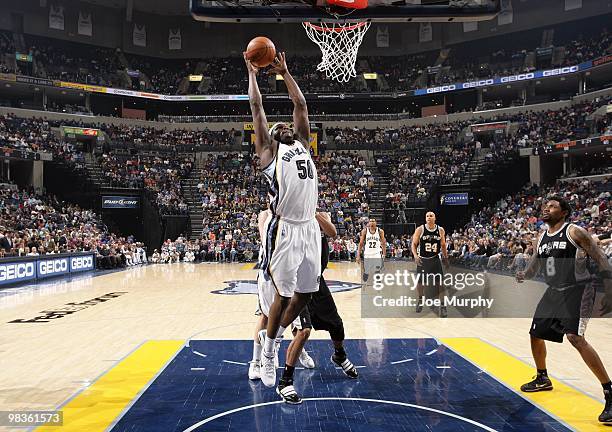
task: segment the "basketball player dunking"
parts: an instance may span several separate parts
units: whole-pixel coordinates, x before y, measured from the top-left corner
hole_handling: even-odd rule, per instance
[[[525,392],[549,391],[553,389],[552,382],[547,376],[546,361],[546,340],[561,343],[565,335],[603,386],[605,399],[605,407],[599,418],[601,422],[612,426],[612,384],[600,357],[584,336],[587,324],[594,306],[595,294],[586,260],[590,258],[597,264],[608,295],[612,289],[612,269],[603,252],[596,244],[592,237],[583,229],[565,221],[571,213],[570,205],[561,197],[550,197],[543,206],[542,220],[549,226],[534,243],[534,253],[526,270],[515,275],[519,283],[536,275],[540,267],[544,268],[544,277],[548,287],[536,309],[530,332],[532,352],[537,369],[537,374],[534,380],[521,386],[521,390]]]
[[[448,259],[444,228],[436,225],[436,216],[434,212],[430,211],[425,214],[426,223],[418,227],[415,231],[412,242],[411,247],[417,266],[417,274],[420,275],[417,287],[418,297],[416,312],[419,313],[424,309],[422,304],[424,297],[424,286],[437,287],[439,299],[441,303],[439,311],[440,317],[445,318],[448,316],[447,309],[443,301],[444,291],[442,282],[443,276],[443,268],[440,256],[441,253],[446,263]]]
[[[306,101],[296,82],[288,71],[284,53],[279,54],[271,71],[282,76],[287,87],[289,96],[293,103],[293,130],[286,124],[278,123],[269,129],[257,80],[258,68],[246,59],[246,52],[244,56],[249,78],[249,98],[255,133],[255,151],[259,157],[263,172],[269,182],[270,208],[272,215],[265,225],[266,236],[265,253],[263,266],[276,290],[275,299],[270,307],[265,339],[261,359],[261,380],[268,388],[276,384],[276,369],[274,363],[274,340],[279,338],[319,288],[321,239],[320,229],[315,217],[318,194],[318,180],[316,168],[310,156],[309,123]],[[280,387],[276,389],[279,394],[284,390]]]
[[[384,231],[377,227],[376,219],[370,218],[366,227],[361,231],[359,244],[358,246],[356,260],[358,264],[362,264],[362,278],[363,282],[367,282],[370,274],[380,272],[383,266],[386,253],[386,241]],[[362,250],[364,260],[362,261]]]

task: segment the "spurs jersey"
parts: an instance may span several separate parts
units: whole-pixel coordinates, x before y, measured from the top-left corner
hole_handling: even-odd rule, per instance
[[[270,208],[273,214],[289,222],[302,223],[314,219],[317,207],[318,193],[318,178],[317,171],[309,152],[300,141],[295,141],[293,145],[279,143],[277,153],[273,161],[263,171],[270,184],[269,190]]]
[[[549,234],[548,230],[542,234],[538,242],[537,249],[537,256],[541,261],[541,268],[543,268],[544,276],[546,282],[550,287],[562,288],[571,286],[590,277],[587,264],[587,256],[584,252],[571,238],[569,233],[569,229],[572,224],[566,223],[558,231]]]
[[[381,242],[380,229],[376,228],[375,232],[371,232],[369,227],[366,228],[366,233],[364,251],[364,258],[382,258],[382,247]]]
[[[441,235],[439,226],[436,224],[432,230],[430,230],[425,223],[422,231],[421,236],[419,240],[419,256],[423,258],[432,258],[439,255],[441,246]]]

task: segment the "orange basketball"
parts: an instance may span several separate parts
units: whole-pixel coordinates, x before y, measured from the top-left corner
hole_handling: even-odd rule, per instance
[[[276,55],[276,52],[274,44],[271,40],[264,36],[260,36],[252,39],[249,43],[246,50],[246,58],[251,61],[251,63],[257,67],[265,67],[269,65],[273,62]]]

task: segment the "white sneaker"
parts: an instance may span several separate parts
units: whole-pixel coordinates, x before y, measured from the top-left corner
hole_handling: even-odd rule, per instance
[[[261,378],[260,367],[260,362],[253,359],[250,363],[249,367],[248,376],[250,380],[257,380]]]
[[[315,363],[311,356],[309,355],[305,349],[302,349],[302,350],[299,356],[299,361],[304,368],[311,369],[315,368]]]
[[[275,368],[279,368],[279,353],[283,336],[274,340],[274,364]],[[263,329],[258,332],[258,336],[260,344],[263,348],[265,346],[265,342],[266,334],[267,333],[266,329]]]
[[[262,352],[261,361],[260,376],[261,380],[266,387],[273,387],[276,383],[276,368],[274,364],[274,354],[272,353],[269,354],[264,351]]]

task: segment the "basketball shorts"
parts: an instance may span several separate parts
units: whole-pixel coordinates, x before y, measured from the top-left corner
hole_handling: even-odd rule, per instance
[[[300,313],[297,318],[293,321],[292,325],[292,329],[302,330],[309,328],[313,328],[310,312],[308,306],[305,306]]]
[[[444,274],[441,260],[438,256],[431,258],[421,258],[422,265],[417,266],[417,274],[421,275],[420,281],[422,285],[427,286],[441,286],[442,284]]]
[[[555,342],[562,343],[565,334],[573,334],[579,336],[584,336],[589,319],[592,315],[595,299],[595,289],[592,283],[581,283],[562,289],[549,286],[536,308],[530,331],[531,335],[537,338]]]
[[[370,275],[381,272],[383,265],[383,258],[379,255],[377,256],[364,256],[362,262],[362,272],[366,275]]]
[[[319,291],[314,294],[308,306],[311,318],[312,327],[316,330],[321,330],[329,332],[332,340],[337,341],[342,341],[345,337],[343,322],[337,310],[336,304],[323,276],[321,278]]]
[[[292,297],[295,292],[302,293],[313,293],[319,289],[319,276],[321,272],[321,233],[317,220],[313,219],[304,223],[294,223],[284,220],[277,216],[266,222],[266,270],[272,281],[273,286],[282,297]]]
[[[276,291],[269,276],[262,270],[259,270],[257,279],[258,295],[258,310],[256,311],[256,315],[263,314],[268,318],[271,306],[274,302]],[[300,321],[300,317],[298,316],[291,325],[299,325]]]

